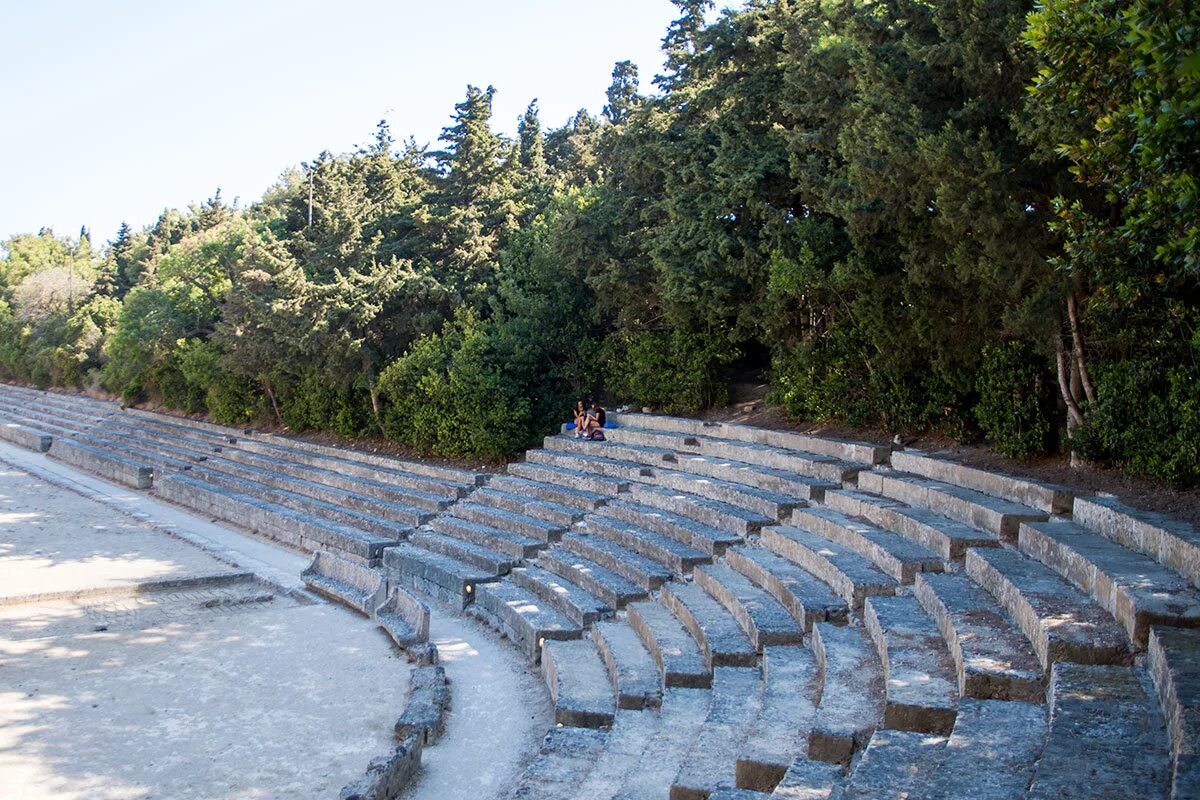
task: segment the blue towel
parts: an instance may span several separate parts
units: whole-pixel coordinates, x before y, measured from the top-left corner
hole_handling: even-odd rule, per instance
[[[573,430],[576,428],[576,424],[572,422],[573,423],[567,423],[566,426],[565,426],[567,430]]]
[[[604,428],[607,429],[615,429],[618,427],[616,423],[611,421],[605,423]]]

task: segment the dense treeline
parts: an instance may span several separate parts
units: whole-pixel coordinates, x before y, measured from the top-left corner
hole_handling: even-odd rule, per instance
[[[343,155],[324,154],[286,175],[249,209],[230,208],[218,196],[184,213],[168,211],[143,232],[125,226],[106,248],[44,232],[9,239],[0,271],[0,374],[42,385],[103,387],[131,401],[149,399],[228,422],[270,417],[294,429],[329,429],[349,436],[377,433],[443,454],[505,456],[550,430],[574,396],[594,392],[675,413],[722,402],[732,370],[767,368],[774,401],[795,417],[986,437],[1012,456],[1060,449],[1182,484],[1200,481],[1200,253],[1197,246],[1197,166],[1200,162],[1200,6],[1176,0],[1006,2],[753,0],[706,22],[709,0],[673,0],[681,12],[664,37],[665,71],[642,88],[635,64],[617,63],[601,118],[582,110],[562,128],[544,130],[533,102],[512,139],[493,132],[490,89],[469,88],[435,150],[394,139],[382,123],[371,145]]]

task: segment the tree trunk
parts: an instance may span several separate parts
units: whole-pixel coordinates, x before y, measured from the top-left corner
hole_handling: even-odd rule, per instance
[[[281,426],[284,424],[279,407],[278,406],[275,395],[271,387],[269,379],[262,381],[264,390],[269,398],[272,408],[278,422]]]
[[[1079,320],[1077,301],[1073,292],[1067,296],[1067,308],[1069,324],[1072,338],[1075,366],[1078,372],[1084,396],[1089,403],[1094,403],[1096,398],[1084,354],[1083,342]]]
[[[1068,355],[1061,335],[1056,338],[1056,358],[1057,374],[1060,392],[1067,408],[1067,427],[1068,437],[1072,439],[1073,433],[1084,423],[1084,418],[1072,389],[1072,380],[1075,376],[1075,371],[1072,365],[1068,363]],[[1083,463],[1073,447],[1070,454],[1070,465],[1074,468],[1080,467]]]

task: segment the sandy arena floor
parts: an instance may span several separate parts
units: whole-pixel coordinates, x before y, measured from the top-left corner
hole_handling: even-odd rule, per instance
[[[408,665],[374,624],[338,606],[308,601],[251,578],[234,577],[245,570],[107,507],[0,461],[0,799],[330,798],[392,744],[392,725],[405,704]],[[299,571],[303,558],[282,552],[283,569]],[[181,581],[183,585],[145,590],[146,582]]]

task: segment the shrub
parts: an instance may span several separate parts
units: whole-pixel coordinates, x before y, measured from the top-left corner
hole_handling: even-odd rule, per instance
[[[722,376],[723,371],[738,355],[737,349],[723,336],[676,331],[617,334],[608,338],[601,349],[600,358],[606,378],[605,384],[611,395],[636,405],[650,406],[667,413],[688,413],[728,402],[728,387]]]
[[[997,451],[1010,457],[1021,457],[1045,451],[1050,444],[1054,426],[1054,395],[1048,365],[1026,344],[1014,341],[988,345],[985,349],[976,384],[979,398],[974,410],[976,420]]]

